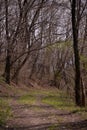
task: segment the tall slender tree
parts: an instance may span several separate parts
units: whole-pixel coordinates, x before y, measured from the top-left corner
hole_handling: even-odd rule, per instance
[[[72,24],[73,38],[73,44],[74,52],[75,66],[75,99],[76,105],[80,106],[84,106],[86,104],[83,103],[81,91],[82,86],[80,85],[82,85],[81,80],[81,76],[80,61],[79,46],[78,47],[79,39],[79,27],[81,18],[84,8],[83,8],[81,12],[81,0],[77,1],[79,0],[72,0],[71,2],[71,6],[72,20]]]
[[[75,100],[77,105],[80,106],[81,104],[81,96],[80,92],[81,88],[80,85],[81,87],[80,80],[81,76],[80,71],[80,59],[79,55],[78,42],[78,31],[77,16],[76,8],[77,6],[77,0],[72,0],[71,6],[72,6],[71,10],[72,8],[72,24],[73,38],[73,45],[74,51],[75,65]]]
[[[5,23],[6,37],[7,48],[6,53],[6,60],[5,73],[5,78],[7,83],[9,84],[10,82],[10,57],[11,59],[10,54],[10,44],[9,37],[8,24],[8,0],[5,0],[5,16],[6,20],[5,18]]]

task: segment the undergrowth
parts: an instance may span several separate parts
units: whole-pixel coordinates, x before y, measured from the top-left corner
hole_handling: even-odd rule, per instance
[[[69,96],[64,92],[59,91],[58,93],[54,92],[56,93],[50,93],[43,98],[42,101],[42,102],[50,105],[56,108],[56,109],[60,109],[69,111],[73,113],[81,113],[86,112],[87,115],[87,105],[84,109],[84,107],[80,108],[82,107],[77,107],[74,102],[73,98]]]
[[[12,113],[11,114],[11,109],[8,104],[4,99],[0,99],[0,126],[1,126],[5,125],[6,121],[11,117]]]
[[[27,104],[31,105],[35,103],[36,101],[36,97],[32,95],[28,94],[28,95],[21,96],[18,101],[19,103],[23,104]]]

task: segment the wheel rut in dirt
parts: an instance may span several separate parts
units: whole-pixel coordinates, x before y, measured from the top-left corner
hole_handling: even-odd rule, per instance
[[[80,116],[77,114],[71,113],[63,110],[59,110],[50,105],[43,103],[42,102],[42,98],[46,96],[44,95],[38,95],[40,96],[36,96],[36,101],[35,103],[30,105],[26,104],[20,104],[18,101],[19,97],[13,97],[11,101],[10,100],[10,105],[12,109],[13,116],[9,121],[8,119],[7,124],[5,128],[1,129],[2,130],[87,130],[87,120],[81,120]]]

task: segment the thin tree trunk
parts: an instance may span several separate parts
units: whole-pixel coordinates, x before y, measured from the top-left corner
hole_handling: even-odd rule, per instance
[[[85,88],[84,83],[82,77],[81,78],[81,86],[82,98],[82,106],[84,106],[85,108],[86,103],[86,99],[85,101],[86,97]]]
[[[84,83],[82,76],[81,77],[81,86],[82,100],[82,106],[85,106],[86,104],[86,95]],[[84,35],[83,44],[82,46],[80,55],[83,55],[84,51],[84,48],[86,39],[87,35],[86,37],[87,33],[87,14],[86,16],[86,20],[85,31]],[[82,70],[81,73],[84,74],[84,70]],[[82,62],[82,66],[84,66],[83,64]],[[83,68],[84,68],[85,67],[83,67]]]
[[[10,58],[11,60],[10,51],[10,47],[9,38],[8,25],[8,0],[5,0],[5,9],[6,13],[5,11],[6,19],[5,23],[6,27],[6,40],[7,46],[6,59],[5,72],[4,72],[6,83],[10,84]]]
[[[5,71],[5,77],[6,83],[10,84],[10,57],[9,50],[7,50],[6,62]]]

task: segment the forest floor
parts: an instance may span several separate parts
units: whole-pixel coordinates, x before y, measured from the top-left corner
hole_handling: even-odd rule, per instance
[[[3,100],[8,104],[10,108],[7,110],[7,114],[8,112],[10,116],[7,119],[5,124],[1,125],[0,130],[87,130],[87,109],[85,108],[80,108],[75,106],[72,99],[69,97],[65,95],[67,94],[61,92],[56,89],[40,89],[36,90],[34,89],[28,90],[27,88],[27,92],[25,88],[25,90],[18,90],[14,88],[13,90],[14,92],[13,96],[12,93],[8,96],[9,95],[0,95],[2,100]]]

